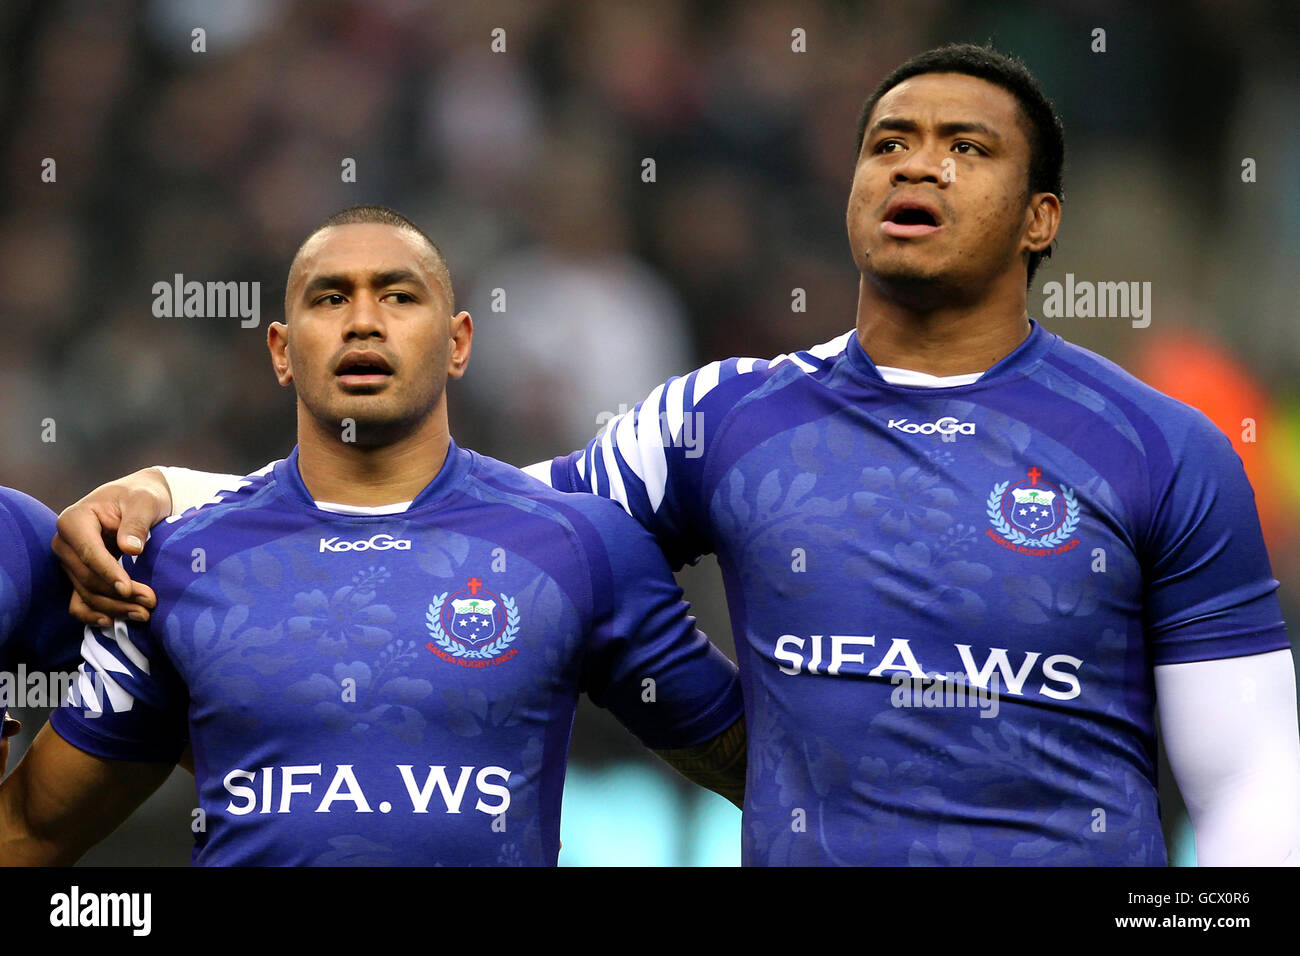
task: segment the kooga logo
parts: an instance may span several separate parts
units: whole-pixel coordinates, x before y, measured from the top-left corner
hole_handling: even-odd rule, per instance
[[[320,540],[320,553],[331,552],[402,550],[411,550],[411,541],[407,539],[395,539],[385,533],[373,535],[369,540],[342,541],[337,537]]]
[[[975,435],[975,423],[961,422],[952,417],[944,417],[935,422],[919,424],[910,422],[906,419],[889,419],[888,428],[897,429],[912,434]]]

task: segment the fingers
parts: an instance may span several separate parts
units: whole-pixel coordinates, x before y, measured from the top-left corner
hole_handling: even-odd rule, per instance
[[[163,512],[161,504],[155,492],[141,488],[134,488],[120,496],[119,502],[121,518],[117,533],[117,546],[123,554],[138,555],[142,552],[151,527],[166,516],[168,512]]]
[[[58,534],[52,542],[54,553],[74,582],[79,580],[91,590],[99,590],[108,595],[116,593],[124,597],[129,596],[131,584],[129,576],[106,546],[103,535],[111,522],[83,500],[62,511],[57,520]]]
[[[149,620],[150,614],[149,609],[140,604],[132,604],[91,592],[80,590],[74,582],[74,592],[69,604],[69,613],[84,624],[103,628],[110,627],[112,618],[127,618],[133,621],[142,622]]]
[[[75,594],[69,611],[82,622],[102,626],[106,616],[124,616],[147,621],[149,610],[156,606],[156,597],[150,589],[135,582],[117,560],[117,554],[140,555],[151,527],[171,512],[170,490],[158,469],[144,469],[100,487],[65,510],[59,517],[52,548],[73,584]]]
[[[111,623],[111,619],[107,614],[99,612],[89,605],[74,581],[74,592],[70,600],[68,609],[70,614],[83,624],[95,627],[107,628]]]
[[[52,542],[52,549],[61,562],[74,590],[74,596],[69,611],[85,624],[104,626],[108,623],[104,616],[124,616],[143,621],[148,619],[148,611],[156,606],[156,597],[151,589],[140,583],[128,581],[128,592],[124,597],[99,577],[75,554],[70,551],[67,544],[59,537]]]

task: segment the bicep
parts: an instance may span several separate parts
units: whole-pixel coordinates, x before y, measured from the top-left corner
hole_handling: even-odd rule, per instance
[[[72,864],[89,849],[110,834],[167,779],[173,765],[162,763],[111,760],[93,756],[68,743],[47,723],[37,735],[26,755],[0,789],[7,832],[0,839],[6,863],[45,865]]]
[[[1300,751],[1294,667],[1289,649],[1254,655],[1155,667],[1157,703],[1167,757],[1193,822],[1201,864],[1283,862],[1289,852],[1292,864],[1300,861]]]

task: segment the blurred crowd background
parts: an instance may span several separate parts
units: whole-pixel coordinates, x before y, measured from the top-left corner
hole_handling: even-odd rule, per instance
[[[0,318],[12,363],[0,382],[0,479],[60,509],[104,480],[156,462],[243,474],[285,454],[293,443],[292,394],[275,386],[265,351],[265,324],[280,318],[285,269],[298,242],[326,214],[360,201],[392,205],[421,225],[445,250],[459,303],[477,319],[469,378],[451,388],[452,429],[459,442],[520,466],[573,449],[668,376],[732,354],[766,357],[825,341],[853,326],[857,281],[843,226],[859,106],[876,82],[906,57],[948,40],[987,41],[1027,62],[1061,112],[1068,137],[1064,221],[1055,255],[1041,267],[1029,308],[1041,317],[1043,284],[1065,278],[1152,282],[1152,325],[1139,330],[1123,319],[1053,319],[1044,324],[1207,411],[1232,438],[1252,474],[1289,620],[1300,602],[1300,337],[1295,326],[1300,290],[1300,4],[1258,0],[961,2],[501,0],[482,2],[229,0],[5,0],[0,10]],[[660,768],[613,720],[585,705],[576,724],[561,862],[724,863],[737,861],[738,812]],[[179,773],[90,863],[187,861],[192,781]],[[154,318],[152,285],[180,273],[188,279],[261,282],[261,324],[244,329],[236,318]],[[723,648],[732,646],[716,566],[707,561],[681,576],[705,629]],[[1191,859],[1182,807],[1162,768],[1167,827],[1176,861]],[[792,312],[792,289],[806,290],[806,312]],[[56,181],[42,181],[44,159],[56,160]],[[493,289],[506,290],[506,311],[493,311]],[[355,183],[342,180],[344,160],[355,160]],[[654,159],[655,182],[643,182],[644,159]],[[793,30],[802,30],[807,52],[792,50]],[[194,51],[194,28],[204,29],[205,52]],[[41,720],[29,711],[25,741]]]

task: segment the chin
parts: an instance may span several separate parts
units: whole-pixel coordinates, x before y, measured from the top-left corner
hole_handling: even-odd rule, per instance
[[[887,296],[904,302],[914,307],[923,308],[939,305],[952,300],[954,296],[960,296],[962,287],[961,278],[937,263],[903,262],[888,262],[882,269],[880,263],[872,261],[873,266],[864,273],[869,282]]]
[[[345,401],[330,401],[314,407],[307,402],[307,409],[323,430],[341,436],[350,433],[352,437],[347,443],[361,448],[374,447],[389,444],[409,429],[410,418],[383,407],[379,402],[352,399]]]
[[[866,271],[869,277],[879,284],[909,284],[929,282],[942,282],[951,276],[944,264],[918,250],[912,251],[897,250],[894,255],[872,256],[867,260],[869,267]]]
[[[355,416],[354,440],[349,443],[359,448],[379,448],[394,444],[411,434],[420,423],[407,417],[366,416]],[[341,435],[343,430],[341,423],[339,429]]]

